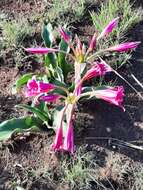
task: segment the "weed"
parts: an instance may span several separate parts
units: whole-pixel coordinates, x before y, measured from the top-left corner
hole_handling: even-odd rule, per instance
[[[139,165],[135,167],[137,168],[134,168],[133,174],[134,176],[134,184],[131,190],[143,190],[143,165],[139,164],[137,164]]]
[[[22,43],[24,39],[27,35],[32,35],[33,31],[34,31],[32,27],[26,19],[22,18],[21,19],[10,21],[1,21],[3,37],[4,37],[5,46],[8,47],[13,47],[13,46],[15,47],[22,44]]]
[[[129,161],[126,161],[122,159],[120,155],[113,155],[113,153],[111,153],[108,164],[108,167],[112,168],[111,169],[111,174],[112,172],[111,176],[113,180],[114,178],[114,181],[118,181],[119,183],[123,182],[125,175],[127,175],[129,170]]]
[[[63,178],[61,179],[63,184],[69,184],[70,189],[74,189],[74,190],[78,189],[82,190],[84,189],[88,189],[91,187],[91,183],[93,182],[98,186],[104,187],[103,186],[99,181],[98,183],[99,174],[99,170],[97,169],[98,167],[93,159],[91,154],[89,153],[85,153],[84,148],[82,147],[80,147],[77,151],[75,155],[71,158],[62,162],[62,166],[61,167],[63,171]]]
[[[102,32],[106,25],[114,18],[118,17],[120,18],[119,22],[118,27],[114,29],[114,30],[110,36],[108,36],[108,40],[104,41],[104,39],[102,40],[101,41],[99,49],[103,49],[108,47],[111,45],[120,44],[118,43],[124,42],[126,41],[125,37],[129,29],[136,23],[140,21],[142,16],[141,15],[139,10],[137,10],[133,9],[133,5],[131,4],[129,0],[122,0],[118,1],[110,0],[108,2],[104,3],[101,4],[101,7],[98,13],[96,12],[91,12],[91,17],[94,25],[99,33]],[[126,53],[126,54],[118,56],[117,57],[116,63],[118,66],[122,66],[126,61],[130,59],[130,55]]]
[[[141,20],[141,16],[140,12],[134,9],[133,10],[133,5],[131,4],[129,0],[121,0],[119,1],[109,0],[107,3],[101,4],[101,8],[99,12],[98,13],[92,12],[91,11],[91,16],[94,24],[99,32],[102,32],[105,27],[113,18],[120,17],[119,25],[118,26],[113,32],[110,36],[110,43],[113,43],[113,45],[116,41],[112,39],[116,36],[116,40],[120,43],[122,39],[123,41],[124,36],[129,29],[136,23]]]
[[[52,22],[56,19],[57,23],[62,25],[66,23],[71,23],[76,20],[77,20],[83,16],[85,7],[84,6],[84,5],[86,1],[87,0],[79,0],[74,3],[71,1],[70,0],[64,1],[61,3],[61,1],[55,0],[53,0],[52,6],[50,10],[48,10],[47,14],[46,12],[46,17],[48,17]]]

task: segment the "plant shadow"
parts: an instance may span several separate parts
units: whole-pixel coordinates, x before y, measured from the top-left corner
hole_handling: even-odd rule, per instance
[[[143,147],[142,149],[143,141],[143,100],[122,80],[118,78],[117,85],[123,85],[125,89],[125,103],[124,101],[126,111],[124,113],[122,109],[102,101],[97,100],[88,102],[83,104],[83,113],[86,113],[92,118],[90,123],[83,133],[84,138],[83,139],[84,143],[90,145],[98,145],[113,151],[118,152],[131,158],[135,161],[143,162]],[[140,94],[143,94],[143,90],[141,86],[131,77],[131,73],[136,77],[141,84],[143,84],[143,41],[143,21],[140,22],[129,31],[129,38],[133,41],[141,41],[141,43],[137,49],[133,53],[129,64],[125,65],[119,72],[125,78],[134,86]],[[125,142],[137,145],[139,149],[134,148]]]

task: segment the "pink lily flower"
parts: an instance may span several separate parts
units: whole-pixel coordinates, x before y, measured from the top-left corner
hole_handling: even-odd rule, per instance
[[[52,145],[52,149],[55,151],[61,150],[62,149],[63,141],[63,132],[62,125],[60,125],[57,130],[56,135],[54,141]]]
[[[25,95],[26,97],[35,96],[39,94],[38,90],[39,88],[38,82],[37,82],[35,77],[36,76],[32,77],[32,79],[27,82],[27,87]]]
[[[109,34],[110,33],[112,32],[114,28],[118,25],[118,19],[120,18],[116,18],[114,19],[110,22],[109,23],[105,28],[100,35],[99,34],[98,40],[103,37],[107,37]]]
[[[70,42],[70,38],[68,34],[66,33],[62,27],[60,27],[59,30],[60,34],[66,43],[69,43]]]
[[[25,92],[26,97],[36,96],[41,93],[46,93],[55,88],[56,87],[52,84],[48,83],[40,82],[36,80],[35,76],[33,77],[31,77],[33,78],[29,80],[27,84],[27,88],[26,93]]]
[[[141,42],[137,41],[135,42],[129,42],[120,44],[109,48],[106,50],[110,51],[125,52],[131,49],[135,49]]]
[[[75,92],[76,97],[77,96],[81,96],[80,95],[82,91],[82,84],[80,84],[80,81],[77,85]]]
[[[47,102],[55,102],[61,97],[59,95],[51,94],[47,95],[45,95],[44,97],[44,95],[40,97],[40,100]]]
[[[26,48],[25,50],[30,53],[37,54],[45,54],[54,52],[58,52],[58,49],[49,48],[39,47],[37,48]]]
[[[64,107],[62,111],[61,109],[60,120],[59,125],[57,129],[55,138],[53,143],[52,146],[51,146],[54,151],[58,151],[63,149],[63,122],[64,114],[67,108],[68,107]]]
[[[53,84],[41,82],[38,82],[39,86],[39,90],[38,88],[40,94],[41,93],[46,93],[50,91],[51,90],[55,89],[55,86]]]
[[[94,64],[96,65],[94,66],[86,72],[82,80],[85,81],[85,80],[89,80],[94,77],[98,76],[102,76],[106,74],[106,72],[111,72],[112,71],[111,67],[106,64],[104,64],[106,63],[102,61],[102,62]]]
[[[91,40],[89,45],[89,49],[87,50],[91,51],[95,49],[96,47],[96,38],[97,38],[96,34],[94,34]]]
[[[63,150],[67,151],[73,154],[74,152],[74,141],[73,126],[72,121],[70,121],[68,125],[67,131],[66,132],[63,146]]]
[[[104,60],[100,58],[100,63],[98,63],[104,65],[104,70],[107,72],[112,72],[113,70],[111,66],[107,64]]]
[[[80,54],[82,53],[83,46],[80,40],[76,34],[75,39],[77,45],[76,46],[76,52]]]
[[[106,89],[100,90],[98,90],[94,91],[95,96],[100,99],[102,99],[110,103],[120,107],[125,111],[124,107],[122,106],[124,94],[124,88],[122,86],[118,86],[113,88],[110,87]]]

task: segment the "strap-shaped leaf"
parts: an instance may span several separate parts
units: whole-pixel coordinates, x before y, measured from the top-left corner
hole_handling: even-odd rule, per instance
[[[64,77],[62,68],[58,67],[57,67],[55,71],[55,78],[61,82],[64,82]]]
[[[54,79],[50,81],[52,82],[50,83],[57,85],[55,86],[59,86],[62,87],[67,88],[67,85],[63,82],[60,81],[56,79]]]
[[[15,84],[12,90],[13,93],[15,93],[28,82],[28,80],[32,78],[32,73],[28,73],[26,74],[25,74],[18,79]]]
[[[72,65],[67,63],[69,62],[66,61],[66,53],[68,53],[69,53],[69,47],[67,43],[62,39],[61,40],[61,41],[59,45],[59,48],[60,50],[65,52],[65,53],[61,52],[58,53],[58,66],[62,69],[64,77],[66,78],[69,71],[70,72],[72,69]]]
[[[20,104],[15,106],[17,107],[15,108],[21,108],[26,109],[36,115],[41,121],[46,122],[49,120],[48,113],[45,112],[40,110],[39,108],[38,110],[38,108],[27,105]]]
[[[47,53],[49,54],[45,55],[44,62],[46,67],[49,67],[51,64],[53,68],[56,68],[57,64],[56,59],[56,54],[54,53]]]
[[[5,121],[0,124],[0,139],[1,141],[5,141],[5,140],[9,139],[14,132],[22,132],[20,131],[31,129],[35,131],[40,130],[40,125],[42,124],[37,118],[28,116],[26,117],[16,118],[8,120]]]
[[[53,33],[53,29],[51,23],[44,23],[43,29],[42,32],[42,37],[44,41],[46,46],[49,47],[51,47],[54,40]],[[47,68],[48,70],[50,63],[54,69],[56,66],[56,55],[53,53],[47,53],[49,54],[45,55],[44,60],[45,65]]]
[[[52,44],[54,39],[53,34],[53,29],[51,23],[44,23],[42,33],[42,37],[44,41],[46,46],[49,47],[51,47]]]
[[[56,80],[56,79],[51,80],[51,83],[54,84],[58,87],[55,89],[52,92],[60,95],[65,96],[67,95],[65,90],[68,90],[67,85],[64,82],[61,82],[62,81]],[[59,87],[59,88],[58,88]]]
[[[49,110],[46,103],[43,101],[42,100],[39,104],[38,106],[37,104],[37,108],[43,113],[44,113],[45,116],[48,116],[48,119],[51,118]]]

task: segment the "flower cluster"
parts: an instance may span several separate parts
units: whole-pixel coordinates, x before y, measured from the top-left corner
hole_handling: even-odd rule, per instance
[[[26,97],[34,96],[38,96],[38,101],[42,101],[46,103],[51,102],[57,102],[58,99],[58,104],[62,106],[62,108],[59,112],[57,125],[55,126],[56,130],[56,135],[51,148],[55,151],[61,151],[61,150],[69,152],[73,154],[75,149],[74,142],[74,133],[73,120],[74,110],[77,103],[81,98],[87,98],[94,97],[105,101],[120,107],[125,110],[123,106],[124,88],[121,86],[109,87],[109,86],[97,88],[92,87],[90,91],[86,91],[86,87],[84,84],[85,81],[90,80],[95,77],[103,76],[109,72],[114,72],[114,69],[109,66],[106,62],[102,60],[99,56],[100,53],[117,51],[115,52],[125,52],[132,49],[136,48],[140,42],[129,42],[120,44],[106,49],[99,52],[91,53],[96,50],[96,46],[99,42],[101,38],[107,38],[108,36],[118,24],[118,18],[116,18],[111,21],[99,35],[95,33],[90,41],[88,48],[83,44],[81,42],[77,35],[75,36],[75,40],[73,41],[67,32],[61,27],[59,28],[59,32],[62,38],[71,50],[69,54],[73,58],[74,62],[74,82],[72,81],[74,87],[70,88],[67,84],[64,83],[64,87],[59,85],[52,82],[44,82],[36,78],[35,76],[27,82],[26,93],[25,92]],[[60,52],[67,55],[67,52],[62,51],[56,47],[56,49],[49,47],[46,48],[40,47],[38,48],[28,48],[25,50],[31,53],[42,54],[54,53],[55,54]],[[93,61],[93,59],[98,55],[98,61]],[[91,64],[93,66],[87,70],[87,65]],[[62,94],[61,91],[57,91],[58,89],[62,90]]]
[[[59,118],[60,116],[59,121],[60,121],[57,127],[56,134],[56,136],[53,144],[52,145],[52,149],[55,151],[64,150],[73,153],[74,151],[74,143],[73,124],[72,117],[74,112],[74,108],[81,97],[87,96],[92,96],[92,94],[97,98],[102,99],[110,103],[120,107],[124,109],[123,104],[122,106],[123,101],[124,91],[123,87],[113,87],[115,88],[108,87],[104,89],[98,90],[98,89],[88,93],[82,93],[82,92],[85,87],[82,87],[84,81],[89,80],[95,77],[100,76],[104,76],[107,72],[111,72],[112,70],[105,62],[102,62],[98,63],[94,63],[95,66],[88,70],[85,74],[81,79],[74,90],[73,93],[68,92],[67,96],[61,96],[58,94],[54,94],[54,89],[59,88],[54,85],[53,84],[40,82],[35,79],[35,77],[28,81],[27,85],[26,96],[34,96],[38,95],[39,97],[39,101],[50,102],[54,102],[58,100],[62,101],[63,97],[65,101],[64,106],[60,113]],[[63,127],[64,117],[66,114],[67,127],[65,137],[63,134]],[[76,93],[78,90],[80,86],[80,90],[81,89],[79,93]]]

